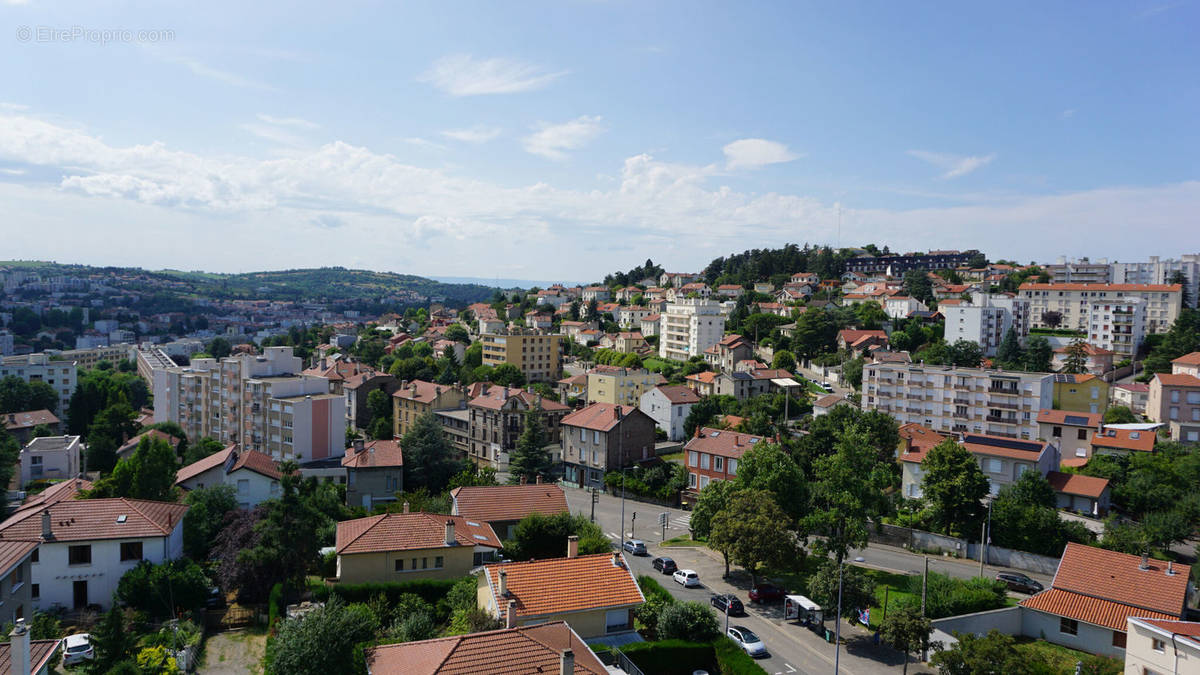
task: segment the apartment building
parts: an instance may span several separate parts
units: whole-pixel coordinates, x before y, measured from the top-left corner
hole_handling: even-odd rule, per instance
[[[525,412],[531,409],[539,410],[548,445],[558,445],[560,441],[560,421],[571,410],[565,405],[527,390],[485,384],[480,387],[480,393],[469,401],[467,408],[469,415],[470,446],[468,456],[476,464],[506,471],[510,454],[515,447],[524,427]]]
[[[980,434],[964,434],[960,443],[975,458],[988,481],[990,494],[994,496],[1005,486],[1016,482],[1024,472],[1032,470],[1045,476],[1058,468],[1060,459],[1059,447],[1054,442],[1034,440],[1023,440]],[[902,490],[906,498],[920,498],[923,494],[922,485],[925,474],[922,463],[928,450],[903,453]]]
[[[604,476],[607,471],[614,470],[654,456],[656,437],[654,420],[636,407],[603,403],[595,403],[562,418],[562,457],[565,483],[581,487],[605,489]]]
[[[902,255],[894,255],[874,256],[867,254],[846,260],[846,271],[864,274],[883,273],[895,277],[902,276],[905,271],[916,269],[932,270],[943,269],[953,269],[967,265],[968,261],[980,252],[976,250],[958,251],[953,249],[943,251],[931,251],[927,253],[909,253]]]
[[[61,351],[47,351],[53,360],[74,361],[78,369],[86,370],[95,368],[100,361],[108,361],[115,367],[119,362],[133,358],[137,347],[130,343],[121,343],[108,346],[99,346],[87,349],[77,349]]]
[[[52,360],[48,353],[34,353],[25,355],[4,357],[0,362],[0,379],[10,376],[15,376],[26,382],[41,381],[51,386],[59,395],[58,413],[65,421],[69,405],[70,398],[76,388],[76,363],[68,360]]]
[[[13,334],[6,330],[0,330],[0,357],[4,356],[8,356],[12,354],[15,347]]]
[[[1053,374],[1032,373],[896,363],[871,363],[864,366],[862,408],[889,413],[901,423],[917,423],[936,431],[981,434],[1011,438],[1033,439],[1038,437],[1037,414],[1042,409],[1052,408]]]
[[[663,379],[660,375],[641,368],[627,368],[604,365],[599,365],[587,373],[587,384],[586,395],[588,403],[604,403],[616,405],[638,406],[643,394],[657,386]]]
[[[723,338],[725,321],[720,303],[698,298],[683,298],[667,305],[661,317],[659,353],[662,358],[685,361],[694,356],[702,356],[705,350],[719,342]]]
[[[1091,301],[1089,309],[1089,344],[1114,352],[1116,360],[1133,359],[1144,339],[1146,331],[1146,301],[1137,297],[1130,297],[1109,301]]]
[[[1061,326],[1086,332],[1090,326],[1090,311],[1094,302],[1123,302],[1130,298],[1141,298],[1145,303],[1145,316],[1146,332],[1153,333],[1166,332],[1177,318],[1181,308],[1182,286],[1178,284],[1133,284],[1023,283],[1019,289],[1019,296],[1029,301],[1031,312],[1031,326],[1042,327],[1047,325],[1044,321],[1044,313],[1053,311],[1061,314]]]
[[[1182,272],[1187,282],[1188,293],[1194,307],[1200,294],[1200,254],[1186,254],[1177,259],[1162,259],[1158,256],[1150,256],[1147,262],[1121,263],[1116,262],[1112,263],[1111,281],[1115,283],[1132,284],[1167,284],[1176,272]]]
[[[561,349],[562,335],[554,334],[549,335],[534,331],[515,329],[507,332],[484,333],[481,337],[483,349],[482,364],[494,367],[504,363],[509,363],[519,368],[529,382],[553,382],[561,378]]]
[[[1002,340],[1010,327],[1014,330],[1018,339],[1023,340],[1028,334],[1030,322],[1030,304],[1027,300],[1003,294],[986,294],[978,293],[973,295],[971,303],[949,303],[939,307],[945,318],[945,341],[951,344],[959,340],[965,340],[979,344],[985,356],[995,356]]]
[[[420,380],[400,381],[400,387],[392,394],[394,437],[399,438],[409,431],[417,418],[426,413],[447,410],[465,410],[468,397],[466,389],[460,386],[444,385]]]
[[[1043,266],[1043,270],[1049,275],[1051,283],[1083,283],[1087,284],[1102,283],[1108,283],[1121,280],[1114,279],[1111,274],[1112,268],[1106,259],[1099,259],[1094,262],[1085,257],[1074,261],[1069,261],[1064,257],[1059,257],[1056,263]]]
[[[154,420],[178,422],[189,438],[213,437],[226,444],[232,443],[270,455],[276,460],[291,459],[302,462],[344,455],[345,425],[345,403],[343,395],[330,393],[328,380],[320,376],[298,374],[303,370],[301,359],[295,356],[291,347],[267,347],[262,355],[239,354],[219,360],[211,358],[194,359],[190,366],[161,369],[154,372]]]
[[[138,375],[149,385],[153,385],[155,370],[179,367],[172,358],[164,349],[154,346],[145,346],[136,350],[135,357]]]
[[[1150,419],[1167,425],[1172,439],[1188,443],[1200,442],[1200,378],[1187,373],[1157,373],[1151,381],[1147,400],[1146,415]]]
[[[701,490],[709,485],[712,481],[733,480],[737,477],[738,464],[745,452],[767,439],[761,436],[704,427],[697,430],[695,435],[684,447],[689,477],[688,486],[683,496],[684,500],[694,504]]]

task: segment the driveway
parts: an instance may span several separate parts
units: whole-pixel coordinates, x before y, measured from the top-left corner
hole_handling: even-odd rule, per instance
[[[240,675],[248,673],[262,674],[261,661],[264,655],[266,635],[265,629],[257,628],[248,628],[220,633],[210,636],[206,641],[203,659],[196,672],[202,675]]]

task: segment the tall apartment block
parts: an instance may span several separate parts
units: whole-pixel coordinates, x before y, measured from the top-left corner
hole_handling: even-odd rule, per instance
[[[1112,268],[1106,259],[1099,259],[1093,262],[1087,257],[1074,261],[1069,261],[1064,257],[1059,257],[1056,263],[1043,266],[1044,271],[1050,276],[1051,283],[1109,283],[1113,281],[1112,274]]]
[[[299,374],[303,369],[302,360],[294,355],[291,347],[267,347],[260,356],[242,354],[221,359],[205,358],[193,359],[190,366],[153,370],[155,420],[178,422],[191,440],[210,436],[224,443],[238,443],[241,447],[266,453],[279,460],[290,459],[302,462],[344,455],[345,429],[345,403],[343,394],[329,393],[329,381],[323,377]]]
[[[695,298],[684,298],[668,304],[661,317],[659,352],[661,357],[680,361],[685,361],[694,356],[702,356],[705,350],[719,342],[724,334],[725,319],[719,302]]]
[[[1090,327],[1089,311],[1094,302],[1122,301],[1128,298],[1141,298],[1145,303],[1145,316],[1146,330],[1149,334],[1166,332],[1178,317],[1181,307],[1182,286],[1178,284],[1133,284],[1023,283],[1019,289],[1019,296],[1029,301],[1031,313],[1031,325],[1035,327],[1045,326],[1043,319],[1046,312],[1052,311],[1059,312],[1062,317],[1061,326],[1086,332]]]
[[[65,421],[71,396],[74,392],[76,385],[76,372],[77,364],[71,360],[52,360],[48,353],[34,353],[25,355],[4,357],[0,362],[0,379],[10,376],[15,376],[26,382],[41,381],[51,386],[59,395],[59,403],[56,411],[59,418]]]
[[[1111,275],[1113,283],[1136,284],[1167,284],[1176,271],[1181,271],[1187,281],[1186,287],[1193,306],[1196,306],[1198,295],[1200,295],[1200,254],[1186,254],[1177,259],[1162,260],[1157,256],[1150,256],[1148,262],[1120,263],[1113,262]]]
[[[1130,297],[1116,300],[1091,301],[1089,311],[1088,342],[1094,346],[1116,352],[1115,360],[1119,361],[1125,358],[1133,359],[1144,339],[1146,330],[1146,302],[1140,298]]]
[[[1053,374],[887,363],[875,363],[864,366],[862,408],[888,413],[902,423],[917,423],[938,431],[983,434],[1012,438],[1033,439],[1038,437],[1038,410],[1053,408]]]
[[[518,367],[529,382],[555,382],[561,377],[561,349],[562,335],[541,333],[533,330],[517,330],[499,333],[486,333],[481,336],[482,346],[482,365],[495,366],[508,363]]]
[[[1009,328],[1013,328],[1019,340],[1023,340],[1028,335],[1030,322],[1030,303],[1022,298],[1001,294],[990,295],[981,293],[974,295],[971,303],[948,303],[938,307],[945,317],[945,340],[949,344],[961,339],[979,344],[985,356],[995,356],[1000,344]]]

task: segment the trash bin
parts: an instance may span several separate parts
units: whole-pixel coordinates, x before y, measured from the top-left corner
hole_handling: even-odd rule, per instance
[[[834,634],[830,629],[825,629],[825,639],[827,643],[833,643],[834,639]]]

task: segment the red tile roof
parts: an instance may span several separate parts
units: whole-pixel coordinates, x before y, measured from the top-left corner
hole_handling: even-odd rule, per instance
[[[690,375],[686,375],[685,379],[707,384],[713,382],[718,375],[716,372],[710,371],[704,371]]]
[[[977,454],[1037,462],[1039,457],[1052,445],[1047,442],[1024,440],[981,434],[965,434],[962,445],[973,454]]]
[[[888,339],[886,332],[881,330],[864,330],[844,329],[838,332],[838,339],[848,344],[853,345],[860,341],[865,337],[877,338],[887,343]]]
[[[49,640],[30,640],[30,673],[40,673],[46,667],[59,648],[62,639],[53,639]],[[0,643],[0,673],[12,673],[11,654],[11,642],[7,643]]]
[[[69,499],[75,499],[80,492],[90,490],[93,485],[89,480],[78,479],[70,479],[53,484],[41,492],[26,499],[26,501],[11,514],[10,518],[28,510],[36,509],[40,512],[40,508]]]
[[[445,527],[447,521],[454,521],[457,546],[486,546],[500,549],[501,543],[492,528],[486,523],[471,521],[461,516],[418,512],[414,513],[390,513],[338,522],[336,533],[336,549],[338,554],[350,554],[446,548]]]
[[[673,404],[691,404],[699,402],[702,398],[692,389],[683,385],[663,385],[656,388]]]
[[[432,382],[417,380],[411,380],[392,394],[393,397],[425,403],[432,403],[438,396],[454,387],[447,385],[442,385]]]
[[[36,540],[18,540],[0,539],[0,576],[7,576],[10,570],[25,559],[40,543]]]
[[[561,653],[570,649],[574,656],[573,675],[606,675],[608,671],[586,644],[564,621],[548,623],[420,641],[379,646],[365,650],[367,666],[372,675],[475,675],[481,673],[503,673],[507,675],[557,675],[560,671]]]
[[[899,428],[899,434],[902,440],[908,440],[910,450],[899,455],[901,461],[916,463],[922,462],[929,450],[949,437],[917,423],[906,423]]]
[[[282,475],[275,460],[267,454],[252,450],[239,450],[237,444],[231,444],[222,450],[191,464],[179,469],[176,476],[176,485],[189,480],[212,469],[225,466],[231,455],[236,455],[227,473],[232,473],[240,469],[244,468],[277,481]]]
[[[41,424],[52,425],[59,424],[60,420],[53,413],[45,409],[32,411],[16,412],[0,415],[0,419],[4,420],[5,428],[10,431],[35,427]]]
[[[697,434],[684,446],[685,450],[694,451],[736,459],[740,459],[745,452],[756,444],[765,441],[765,437],[738,432],[715,429],[705,427],[698,430]]]
[[[565,558],[484,565],[484,574],[501,618],[505,618],[508,600],[515,600],[518,621],[530,617],[607,608],[623,607],[642,604],[645,599],[623,555],[614,552]],[[499,570],[506,571],[507,598],[499,595]],[[586,580],[586,583],[561,583],[566,579]]]
[[[1041,409],[1036,420],[1040,423],[1057,424],[1071,426],[1098,428],[1102,420],[1102,415],[1098,413],[1089,413],[1052,409]]]
[[[1175,636],[1184,636],[1185,639],[1193,644],[1195,648],[1200,648],[1200,622],[1194,622],[1171,619],[1156,619],[1142,618],[1141,621],[1168,633]]]
[[[560,403],[556,399],[544,398],[540,395],[523,389],[503,387],[498,385],[490,385],[486,393],[481,393],[470,400],[470,405],[496,410],[500,409],[513,398],[519,398],[527,406],[531,407],[540,403],[542,410],[548,412],[568,411],[569,407]]]
[[[1179,374],[1157,373],[1154,377],[1164,386],[1193,387],[1200,387],[1200,379],[1190,374]]]
[[[1076,291],[1105,291],[1134,292],[1179,292],[1183,287],[1179,284],[1127,284],[1081,283],[1045,283],[1027,282],[1020,285],[1019,290]]]
[[[51,531],[55,541],[80,541],[124,538],[168,536],[178,525],[189,507],[183,504],[121,498],[102,498],[81,500],[64,500],[48,506],[51,516]],[[22,509],[0,524],[0,537],[8,539],[42,540],[41,509]]]
[[[1065,494],[1089,497],[1099,499],[1108,487],[1109,483],[1107,479],[1055,471],[1049,471],[1046,477],[1054,491]]]
[[[527,485],[469,486],[456,488],[450,492],[458,515],[486,522],[514,521],[535,513],[547,515],[569,512],[563,488],[553,484],[525,484]]]
[[[1102,432],[1094,435],[1092,439],[1093,449],[1100,448],[1112,448],[1124,450],[1147,452],[1153,452],[1156,438],[1154,431],[1146,430],[1116,429],[1106,426]]]
[[[591,430],[605,432],[611,431],[627,416],[637,414],[644,415],[638,408],[631,406],[617,405],[606,403],[594,403],[582,409],[563,417],[560,423],[564,426],[578,427]]]
[[[847,402],[843,396],[836,394],[830,394],[817,399],[813,404],[814,407],[829,408],[839,403],[843,403]]]
[[[1135,393],[1148,393],[1149,389],[1149,383],[1123,383],[1121,384],[1114,385],[1114,388],[1132,392]]]
[[[117,449],[117,455],[122,457],[135,451],[143,438],[157,439],[166,441],[174,448],[178,446],[179,440],[175,437],[162,431],[155,429],[151,429],[135,436],[131,438]]]
[[[1181,617],[1187,595],[1188,574],[1186,569],[1175,569],[1173,575],[1167,575],[1167,565],[1161,561],[1148,560],[1148,569],[1141,570],[1141,557],[1068,542],[1050,589],[1037,594],[1021,602],[1023,606],[1122,631],[1126,629],[1126,618],[1130,616],[1168,619]]]
[[[1200,351],[1192,352],[1172,360],[1171,363],[1176,364],[1192,366],[1200,366]]]
[[[365,442],[362,452],[356,452],[353,447],[347,450],[347,454],[342,459],[342,466],[349,468],[361,469],[403,466],[403,453],[398,441],[392,440],[376,440]]]

